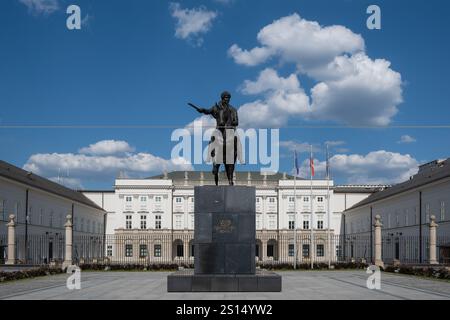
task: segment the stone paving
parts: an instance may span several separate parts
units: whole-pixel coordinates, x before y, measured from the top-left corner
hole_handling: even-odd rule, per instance
[[[167,293],[167,276],[170,272],[82,272],[81,277],[81,290],[69,290],[66,286],[66,281],[69,275],[64,274],[21,280],[0,284],[0,299],[118,299],[181,300],[186,299],[199,300],[203,299],[226,300],[236,300],[303,299],[308,300],[312,299],[369,300],[385,299],[390,300],[429,299],[450,300],[450,282],[389,273],[381,273],[381,290],[369,290],[366,286],[367,275],[364,270],[354,270],[350,271],[292,271],[278,272],[283,278],[283,289],[281,293]]]

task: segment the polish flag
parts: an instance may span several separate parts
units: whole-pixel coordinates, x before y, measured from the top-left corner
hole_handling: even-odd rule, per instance
[[[314,165],[314,161],[312,156],[311,154],[310,160],[310,164],[311,176],[314,176],[315,174]]]

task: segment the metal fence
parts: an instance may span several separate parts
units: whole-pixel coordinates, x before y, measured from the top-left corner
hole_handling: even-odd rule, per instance
[[[430,245],[429,240],[429,236],[404,236],[388,235],[382,237],[382,259],[384,263],[391,264],[397,263],[408,264],[419,264],[426,263],[430,260],[429,253]],[[436,240],[437,247],[436,254],[437,261],[442,264],[450,264],[450,258],[448,250],[450,243],[450,236],[439,236]]]
[[[77,235],[73,237],[73,260],[77,264],[156,265],[175,264],[193,267],[195,251],[193,232],[169,232],[145,233],[102,235]],[[325,232],[321,233],[315,233],[312,239],[310,234],[298,233],[295,246],[293,232],[284,231],[276,234],[257,233],[256,245],[253,250],[257,265],[293,265],[296,257],[297,265],[316,263],[328,263],[335,264],[353,262],[374,263],[375,249],[374,238],[369,235],[329,235]],[[39,265],[54,263],[58,264],[64,262],[65,246],[65,238],[63,234],[53,235],[16,235],[16,255],[17,263]],[[382,238],[382,260],[387,264],[401,263],[406,264],[426,264],[429,260],[429,238],[416,236],[384,236]],[[437,260],[443,264],[450,264],[450,237],[437,237]],[[7,235],[0,235],[0,263],[5,263],[7,256]]]
[[[65,238],[62,234],[54,235],[45,234],[41,235],[35,235],[16,235],[16,259],[19,264],[43,265],[52,264],[58,264],[62,263],[64,259]]]

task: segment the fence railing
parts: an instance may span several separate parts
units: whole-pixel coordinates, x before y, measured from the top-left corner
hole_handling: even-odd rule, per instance
[[[73,236],[72,256],[75,264],[132,264],[141,265],[174,264],[192,266],[194,262],[195,250],[193,232],[179,232],[135,234],[79,235]],[[257,236],[254,254],[257,265],[265,265],[269,264],[278,265],[282,264],[293,265],[296,257],[297,264],[325,263],[336,264],[350,262],[373,263],[375,254],[374,245],[374,239],[368,235],[329,235],[325,232],[321,233],[315,233],[312,238],[310,234],[298,233],[296,245],[294,247],[294,235],[290,232],[282,232],[270,235],[257,232]],[[39,265],[63,262],[65,257],[65,238],[63,234],[52,235],[24,235],[16,235],[16,257],[17,263]],[[382,259],[385,264],[401,263],[406,264],[426,264],[429,259],[429,238],[425,236],[421,238],[417,236],[382,236]],[[450,237],[437,237],[437,260],[443,264],[450,264]],[[0,263],[5,263],[7,256],[7,235],[0,235]]]

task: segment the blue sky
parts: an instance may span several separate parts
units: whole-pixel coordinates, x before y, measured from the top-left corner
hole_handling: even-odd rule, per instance
[[[53,179],[60,175],[70,175],[65,184],[79,188],[109,188],[120,171],[129,176],[145,177],[167,170],[190,167],[170,162],[170,155],[175,143],[170,141],[171,130],[184,127],[199,116],[185,104],[189,101],[208,107],[219,99],[220,92],[226,89],[232,92],[232,104],[239,109],[241,123],[251,127],[280,127],[280,171],[292,171],[292,149],[305,150],[307,144],[313,143],[319,178],[323,173],[324,143],[331,140],[332,166],[337,183],[396,183],[412,175],[420,163],[449,156],[450,128],[420,128],[416,126],[449,126],[450,112],[448,107],[450,99],[447,76],[450,72],[447,13],[450,8],[448,1],[352,1],[348,0],[288,1],[177,1],[5,0],[0,4],[0,159]],[[79,4],[83,21],[82,29],[70,31],[66,27],[66,9],[69,4]],[[366,8],[374,2],[381,7],[382,30],[368,30]],[[257,170],[258,166],[239,166],[237,170]],[[90,126],[90,128],[56,128],[51,126]],[[195,169],[209,169],[209,165],[194,165]],[[128,128],[106,128],[101,126],[128,126]],[[304,151],[299,157],[303,160],[309,156]],[[378,128],[353,128],[366,125]]]

